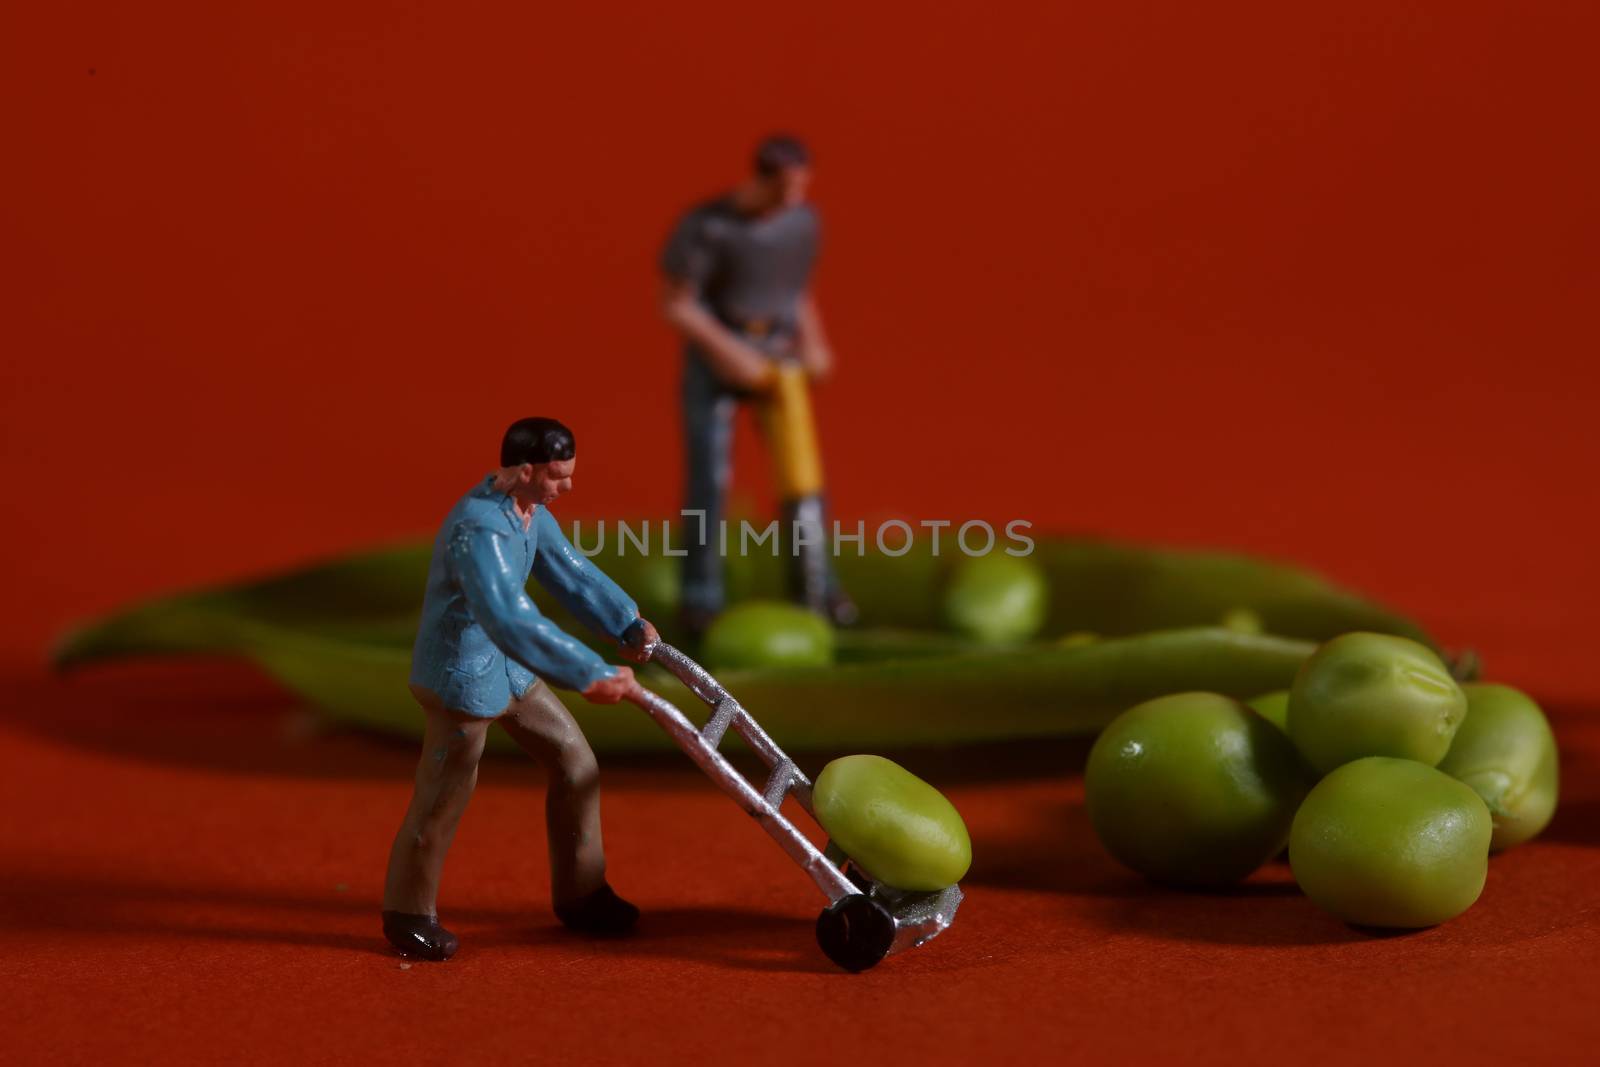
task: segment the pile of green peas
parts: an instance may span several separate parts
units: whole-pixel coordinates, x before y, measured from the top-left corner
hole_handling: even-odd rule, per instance
[[[1485,882],[1489,855],[1529,840],[1544,829],[1556,809],[1558,785],[1556,744],[1538,704],[1508,685],[1458,683],[1431,649],[1404,637],[1350,632],[1324,643],[1304,662],[1291,688],[1242,703],[1214,693],[1180,693],[1135,705],[1106,727],[1091,750],[1085,774],[1087,810],[1096,834],[1114,858],[1157,882],[1185,887],[1219,887],[1240,881],[1286,848],[1296,882],[1314,903],[1356,926],[1411,928],[1430,926],[1457,916],[1477,901]]]
[[[1543,713],[1529,697],[1505,685],[1458,683],[1433,650],[1413,640],[1388,634],[1351,632],[1325,642],[1304,662],[1291,687],[1242,702],[1213,692],[1178,693],[1141,703],[1114,719],[1095,741],[1086,770],[1086,805],[1095,832],[1114,858],[1157,882],[1186,887],[1222,887],[1241,881],[1286,849],[1295,880],[1314,903],[1357,926],[1412,928],[1434,925],[1466,911],[1484,890],[1489,855],[1533,838],[1549,823],[1557,802],[1557,745]],[[951,884],[970,861],[970,844],[957,814],[933,789],[887,761],[861,755],[830,766],[819,779],[818,815],[836,839],[848,841],[884,880],[908,889]],[[1045,621],[1049,591],[1041,571],[1028,560],[989,557],[964,561],[952,570],[943,598],[944,623],[976,644],[1009,644],[1035,635]],[[754,601],[732,607],[705,637],[706,662],[718,668],[823,666],[833,661],[836,637],[825,622],[795,605]],[[1228,630],[1262,632],[1260,617],[1242,608],[1221,619]],[[1094,638],[1074,634],[1059,643]]]

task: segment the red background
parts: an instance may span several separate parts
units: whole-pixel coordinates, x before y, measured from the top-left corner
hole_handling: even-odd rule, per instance
[[[7,836],[29,872],[15,915],[60,914],[21,964],[41,1041],[73,1013],[70,974],[161,1037],[163,1013],[196,1006],[191,957],[265,998],[233,1023],[314,1010],[328,998],[375,1004],[369,884],[404,795],[405,755],[307,742],[259,766],[218,753],[259,727],[202,714],[216,698],[280,710],[284,701],[250,675],[109,674],[61,685],[39,677],[41,651],[67,622],[170,587],[230,579],[395,537],[425,535],[464,486],[490,466],[502,425],[525,413],[559,414],[581,437],[580,486],[563,515],[665,514],[678,504],[677,350],[654,312],[654,254],[677,210],[736,179],[761,132],[792,128],[814,144],[827,239],[817,286],[840,366],[818,401],[834,504],[841,517],[980,518],[1271,553],[1309,564],[1415,614],[1450,643],[1478,646],[1492,673],[1569,710],[1600,700],[1591,606],[1599,592],[1593,411],[1600,170],[1592,4],[1004,4],[941,11],[918,5],[179,4],[11,5],[0,18],[0,104],[8,161],[0,175],[8,612],[0,647],[14,680]],[[1084,917],[1037,887],[992,891],[990,935],[1053,914],[1072,935],[1006,969],[972,938],[867,978],[887,998],[896,968],[935,989],[1072,988],[1104,1050],[1144,997],[1169,1006],[1196,984],[1249,997],[1261,970],[1349,998],[1382,967],[1434,983],[1459,951],[1489,967],[1523,951],[1544,1012],[1594,951],[1592,929],[1520,934],[1510,905],[1418,938],[1275,953],[1163,937],[1084,942]],[[476,1008],[485,982],[501,1019],[560,1018],[568,992],[625,1020],[684,973],[702,1009],[737,989],[757,1016],[720,1033],[768,1032],[788,1004],[812,1036],[857,1001],[857,985],[809,975],[763,989],[725,962],[577,951],[490,943],[439,981]],[[655,779],[622,775],[607,830],[636,871],[688,828],[676,819],[651,838],[627,814],[654,811]],[[247,917],[178,932],[160,907],[98,924],[82,919],[115,898],[191,910],[196,898],[230,903]],[[483,886],[501,807],[491,791],[469,817],[452,884]],[[1501,861],[1531,902],[1547,877],[1595,854],[1557,841]],[[806,914],[792,875],[727,824],[726,864],[764,856],[749,885],[784,884],[784,914]],[[643,892],[656,909],[732,890],[697,866]],[[1199,927],[1305,903],[1270,896],[1184,904]],[[286,935],[335,881],[359,899],[314,917],[335,932],[307,951]],[[259,888],[301,860],[306,829],[330,851],[314,885]],[[761,457],[744,434],[739,478],[763,500]],[[722,810],[672,775],[679,814]],[[804,943],[806,930],[749,920],[753,938]],[[1003,791],[979,791],[974,825],[1010,810]],[[709,1049],[653,1015],[664,1049]],[[1247,1023],[1206,1010],[1188,1021],[1239,1037]],[[330,777],[344,761],[379,769],[353,786]],[[1582,721],[1562,720],[1569,756],[1586,750]],[[870,998],[914,1046],[902,1005]],[[477,922],[511,918],[479,888]],[[680,916],[682,945],[716,938]],[[856,1016],[850,1032],[869,1052],[877,1030]],[[1309,910],[1291,921],[1341,937]],[[272,828],[271,848],[237,848]]]

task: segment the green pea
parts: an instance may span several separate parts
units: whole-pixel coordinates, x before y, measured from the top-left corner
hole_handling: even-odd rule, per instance
[[[1286,736],[1260,716],[1235,700],[1214,693],[1192,692],[1158,698],[1130,708],[1105,728],[1090,752],[1085,777],[1087,811],[1096,834],[1115,859],[1156,881],[1191,886],[1227,885],[1245,877],[1280,851],[1287,839],[1294,812],[1310,785],[1310,774]]]
[[[817,615],[799,606],[783,602],[751,600],[731,607],[716,618],[705,634],[701,651],[705,662],[710,669],[729,669],[828,665],[833,661],[834,637],[830,625]]]
[[[1248,706],[1287,734],[1288,730],[1287,720],[1288,716],[1289,690],[1278,690],[1256,696],[1246,702]]]
[[[1235,607],[1223,613],[1219,620],[1219,625],[1226,629],[1249,634],[1260,634],[1266,632],[1263,621],[1257,611],[1244,607]]]
[[[983,556],[964,558],[954,569],[945,590],[943,605],[945,619],[953,628],[981,642],[997,644],[1027,639],[1037,633],[1045,622],[1049,604],[1049,583],[1042,570],[1028,558],[993,552]]]
[[[1433,767],[1443,758],[1466,711],[1466,698],[1440,659],[1427,647],[1405,638],[1383,634],[1355,632],[1338,636],[1319,647],[1300,668],[1291,687],[1288,720],[1289,734],[1311,765],[1323,774],[1350,760],[1377,755],[1415,760]]]
[[[1467,698],[1468,713],[1438,769],[1473,788],[1489,807],[1494,825],[1491,849],[1498,851],[1529,840],[1543,831],[1555,812],[1558,790],[1558,764],[1556,743],[1548,722],[1537,704],[1521,692],[1503,685],[1475,683],[1461,686]]]
[[[817,820],[833,841],[867,873],[888,885],[908,891],[940,890],[961,880],[971,863],[971,842],[964,823],[954,806],[935,788],[888,759],[871,755],[853,755],[831,761],[816,778],[813,789],[813,807]]]
[[[1369,926],[1412,928],[1435,925],[1462,913],[1477,899],[1484,885],[1492,828],[1488,808],[1471,788],[1432,767],[1410,760],[1373,756],[1346,763],[1328,774],[1307,796],[1293,822],[1289,848],[1290,865],[1299,885],[1315,903],[1350,923]]]

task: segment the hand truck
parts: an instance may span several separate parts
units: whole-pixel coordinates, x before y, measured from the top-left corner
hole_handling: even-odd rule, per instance
[[[819,887],[829,902],[818,917],[815,936],[826,957],[852,973],[867,970],[892,953],[919,946],[950,926],[963,895],[957,885],[929,892],[904,892],[876,881],[830,840],[821,851],[780,811],[784,799],[791,794],[812,818],[812,783],[771,739],[751,715],[703,667],[675,647],[659,641],[647,648],[648,660],[661,664],[713,710],[704,727],[696,727],[671,701],[638,685],[628,698],[643,708],[696,764],[766,830]],[[760,791],[719,752],[720,742],[731,727],[769,768],[771,774]]]

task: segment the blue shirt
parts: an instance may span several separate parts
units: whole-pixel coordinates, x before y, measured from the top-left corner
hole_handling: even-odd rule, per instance
[[[510,495],[494,490],[492,474],[459,501],[446,518],[433,546],[420,625],[414,646],[410,682],[436,692],[447,708],[485,717],[496,716],[534,683],[535,674],[557,685],[580,691],[615,672],[599,655],[549,622],[528,597],[525,586],[531,573],[585,625],[617,640],[638,617],[636,605],[615,583],[572,546],[547,508],[537,506],[527,530]]]

